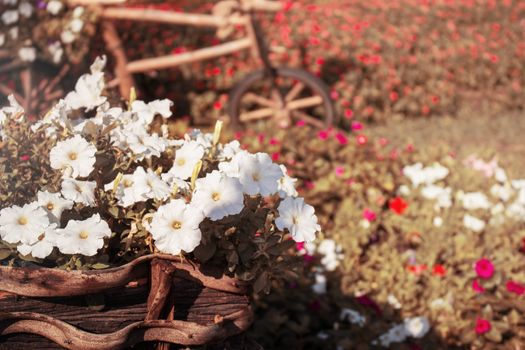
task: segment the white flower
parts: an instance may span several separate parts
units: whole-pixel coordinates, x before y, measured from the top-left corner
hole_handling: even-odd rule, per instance
[[[173,102],[168,99],[162,100],[157,100],[150,102],[147,104],[142,101],[138,100],[134,101],[131,106],[131,111],[136,114],[141,122],[148,125],[152,122],[155,115],[160,114],[163,118],[167,118],[172,115],[171,108]]]
[[[281,163],[280,168],[283,174],[283,176],[279,179],[278,183],[279,195],[282,199],[288,196],[295,197],[299,194],[298,193],[295,187],[295,182],[296,184],[297,180],[298,179],[288,176],[286,167],[282,164]]]
[[[189,183],[185,181],[170,173],[163,173],[165,174],[161,174],[161,176],[162,180],[166,182],[171,189],[172,194],[173,193],[177,193],[188,194],[191,192],[191,187]]]
[[[481,232],[485,227],[485,222],[482,220],[468,214],[466,214],[463,219],[463,223],[465,227],[475,232]]]
[[[19,13],[24,17],[29,18],[33,13],[33,6],[26,2],[22,2],[24,3],[21,3],[18,9]]]
[[[421,163],[417,163],[410,166],[405,166],[403,169],[403,174],[411,180],[413,187],[417,187],[421,184],[425,184],[429,185],[434,183],[445,178],[449,174],[449,170],[438,163],[435,163],[431,166],[423,168],[423,165]]]
[[[398,299],[393,294],[389,294],[387,297],[387,301],[389,305],[393,307],[395,309],[401,309],[402,306]]]
[[[58,64],[61,60],[63,56],[64,51],[60,43],[61,42],[56,41],[48,45],[48,49],[52,56],[52,59],[55,64]]]
[[[62,2],[57,0],[51,0],[47,5],[47,11],[53,15],[57,15],[63,7]]]
[[[424,198],[431,200],[436,200],[436,206],[439,208],[448,208],[452,206],[452,200],[451,196],[452,190],[450,187],[444,188],[436,185],[427,185],[421,189],[421,193]]]
[[[494,174],[495,178],[498,182],[503,183],[507,182],[507,176],[505,170],[500,167],[499,167],[495,169],[495,173]]]
[[[1,33],[0,34],[0,47],[4,45],[5,43],[5,34]]]
[[[279,204],[278,209],[279,217],[274,221],[279,230],[287,229],[290,233],[295,241],[300,242],[307,241],[307,242],[315,240],[315,233],[321,229],[317,218],[314,213],[314,209],[311,205],[305,204],[303,198],[299,198],[287,197]]]
[[[136,198],[142,198],[142,200],[152,199],[163,200],[167,199],[170,195],[171,191],[169,186],[152,170],[148,168],[146,172],[143,167],[138,167],[133,174],[133,179],[132,177],[133,185],[131,188],[135,193]]]
[[[326,294],[327,288],[327,280],[326,276],[320,273],[316,273],[315,276],[315,282],[311,287],[313,292],[320,295],[325,294]]]
[[[201,209],[205,216],[214,221],[219,220],[229,215],[234,215],[240,213],[244,206],[244,197],[242,191],[242,186],[237,179],[226,176],[215,169],[204,177],[196,180],[195,189],[193,196],[192,202]]]
[[[118,200],[118,204],[123,207],[127,207],[132,205],[138,202],[146,200],[142,196],[138,195],[133,188],[133,174],[124,174],[121,178],[115,188],[115,180],[105,185],[104,189],[106,192],[115,189],[114,195]]]
[[[505,202],[509,200],[512,195],[513,192],[511,188],[507,185],[494,184],[490,189],[490,193],[495,197],[499,198],[500,200]]]
[[[334,271],[339,265],[339,261],[343,260],[342,247],[331,239],[326,239],[321,242],[317,248],[317,252],[322,256],[321,263],[327,271]]]
[[[8,10],[3,13],[1,17],[2,20],[5,25],[8,26],[17,22],[18,22],[19,16],[18,11],[16,10]]]
[[[24,244],[17,246],[17,250],[23,255],[30,255],[36,258],[43,259],[47,257],[52,253],[53,249],[56,245],[59,238],[58,234],[56,230],[56,224],[50,224],[38,237],[37,242],[31,245]]]
[[[218,158],[222,160],[230,159],[234,157],[234,156],[242,151],[239,141],[235,140],[228,143],[222,147],[219,155]]]
[[[8,207],[0,210],[0,238],[8,243],[15,244],[20,242],[23,244],[28,244],[30,245],[36,243],[40,234],[49,226],[49,219],[46,212],[35,201],[22,207],[16,206]]]
[[[126,126],[120,133],[118,132],[114,133],[113,136],[118,135],[118,140],[115,145],[121,149],[129,148],[135,156],[137,160],[141,160],[145,158],[149,159],[153,156],[160,157],[161,153],[165,151],[167,144],[164,139],[160,138],[157,134],[152,134],[148,133],[144,126],[139,123],[134,123]]]
[[[79,6],[75,8],[72,15],[73,17],[78,18],[82,16],[84,14],[85,10],[83,7]]]
[[[486,195],[480,192],[473,192],[469,193],[460,194],[460,198],[462,201],[464,208],[468,210],[485,209],[489,209],[492,205],[488,199]]]
[[[398,194],[402,195],[403,196],[409,196],[411,192],[411,191],[409,187],[405,185],[401,185],[398,190]]]
[[[103,104],[108,99],[104,96],[101,96],[103,90],[105,86],[103,70],[106,62],[106,56],[97,58],[91,67],[91,74],[83,74],[78,80],[75,86],[75,90],[67,94],[65,100],[68,106],[72,109],[84,108],[87,112]]]
[[[80,203],[89,206],[93,206],[95,203],[95,196],[96,182],[84,181],[80,181],[73,179],[67,178],[63,180],[61,187],[61,192],[64,198],[71,200],[76,203]]]
[[[404,324],[407,335],[414,338],[421,338],[429,332],[430,326],[428,319],[425,317],[414,317],[412,318],[407,318],[404,320]]]
[[[433,225],[436,227],[441,227],[443,224],[443,219],[440,217],[434,217],[433,221]]]
[[[198,129],[193,129],[190,133],[185,135],[185,137],[186,141],[193,140],[197,142],[206,149],[212,148],[213,144],[213,134],[209,133],[203,133]]]
[[[365,325],[366,320],[364,316],[363,316],[358,312],[352,309],[348,308],[343,308],[341,311],[340,316],[340,320],[343,321],[347,321],[353,324],[356,324],[362,327]]]
[[[37,194],[37,203],[48,212],[51,222],[60,222],[61,215],[64,210],[68,210],[72,208],[74,204],[72,201],[65,199],[58,193],[51,193],[47,191],[39,191]]]
[[[172,167],[168,172],[183,180],[190,178],[197,163],[201,160],[204,155],[204,148],[200,144],[195,141],[189,141],[184,144],[181,148],[176,151],[174,163]]]
[[[404,324],[398,324],[393,327],[386,333],[380,336],[379,339],[380,344],[385,347],[390,346],[391,343],[396,343],[403,342],[407,337],[406,329],[405,328]]]
[[[74,42],[76,38],[74,34],[69,30],[64,30],[61,34],[61,36],[60,37],[62,42],[67,45],[68,44],[70,44]]]
[[[13,40],[17,40],[19,35],[19,29],[18,27],[14,27],[10,29],[9,29],[8,33],[11,39]]]
[[[65,170],[65,174],[74,178],[81,177],[86,177],[90,175],[94,168],[94,165],[96,161],[95,154],[97,150],[95,146],[79,135],[75,135],[74,137],[57,143],[55,147],[50,152],[50,164],[53,169],[61,170]]]
[[[176,255],[183,251],[187,253],[191,252],[200,244],[201,238],[201,233],[199,225],[205,217],[199,209],[187,204],[182,199],[173,200],[169,203],[158,208],[158,211],[154,214],[150,229],[152,236],[155,241],[155,245],[161,252],[169,254]]]
[[[61,253],[66,254],[80,254],[86,256],[93,256],[97,254],[98,250],[104,246],[104,238],[109,238],[111,235],[111,231],[106,221],[102,220],[99,214],[96,214],[91,217],[83,221],[73,220],[69,221],[64,229],[59,230],[60,237],[57,241],[57,246]]]
[[[273,195],[278,191],[279,181],[283,174],[282,170],[278,165],[273,163],[269,155],[265,153],[261,153],[251,154],[247,152],[240,152],[228,163],[219,163],[219,169],[225,172],[228,176],[237,177],[243,186],[244,193],[251,195],[261,194],[263,196]]]
[[[69,27],[73,33],[79,33],[82,29],[84,26],[84,21],[78,18],[76,18],[72,20],[69,26]]]

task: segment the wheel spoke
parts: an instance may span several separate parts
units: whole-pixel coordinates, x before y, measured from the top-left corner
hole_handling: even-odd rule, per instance
[[[318,96],[313,96],[309,97],[293,101],[291,101],[287,104],[286,108],[290,110],[294,110],[298,109],[314,107],[323,103],[323,101],[322,97]]]
[[[291,112],[292,116],[298,119],[300,119],[309,124],[317,128],[324,128],[325,126],[323,122],[308,114],[302,111],[296,110],[295,110]]]
[[[7,96],[12,94],[16,99],[18,101],[22,101],[23,99],[23,97],[15,91],[12,89],[3,84],[0,83],[0,93],[1,93]]]
[[[250,93],[245,94],[244,97],[244,102],[251,102],[256,103],[262,106],[271,108],[275,108],[276,106],[275,102],[271,100],[261,96],[259,96],[254,93],[248,92]]]
[[[263,108],[265,109],[261,109],[249,112],[242,113],[239,118],[241,122],[246,122],[251,121],[268,118],[272,116],[275,112],[276,111],[272,108]]]
[[[299,81],[299,82],[296,83],[288,93],[285,98],[285,102],[289,102],[293,100],[301,93],[304,88],[305,87],[303,83]]]

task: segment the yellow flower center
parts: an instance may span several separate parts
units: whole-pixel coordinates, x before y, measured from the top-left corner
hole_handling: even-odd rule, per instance
[[[69,159],[72,160],[76,160],[78,156],[76,152],[70,152],[68,155]]]
[[[183,224],[179,221],[174,221],[172,224],[172,228],[176,230],[177,230],[181,229],[182,225]]]
[[[46,205],[46,208],[51,211],[52,210],[54,209],[54,203],[50,202]]]
[[[133,184],[133,182],[131,180],[127,179],[126,178],[123,182],[123,186],[127,188],[131,187]]]
[[[85,231],[81,231],[79,235],[79,238],[84,240],[88,238],[89,236],[88,232]]]
[[[299,221],[297,217],[298,216],[293,216],[292,218],[293,224],[297,225]]]
[[[186,161],[184,158],[181,158],[176,161],[176,162],[178,166],[182,166],[185,165]]]
[[[42,241],[45,237],[45,233],[42,233],[38,238],[39,241]]]
[[[211,198],[215,201],[219,201],[221,198],[221,194],[217,192],[213,192],[211,197],[213,197]]]
[[[255,181],[259,181],[261,177],[259,173],[253,173],[252,175],[252,179]]]
[[[28,223],[28,219],[26,217],[22,216],[23,217],[19,217],[18,220],[18,224],[21,225],[26,225]]]

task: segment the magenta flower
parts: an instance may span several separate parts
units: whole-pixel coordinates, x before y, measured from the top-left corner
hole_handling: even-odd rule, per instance
[[[481,285],[478,280],[474,280],[472,283],[472,288],[475,292],[480,293],[482,293],[486,290]]]
[[[363,218],[370,222],[375,221],[377,217],[376,213],[373,211],[367,208],[365,208],[363,212]]]
[[[510,280],[506,282],[506,290],[519,296],[523,295],[525,292],[525,286],[517,282]]]
[[[494,266],[490,260],[485,258],[482,258],[475,263],[475,269],[476,273],[480,278],[485,279],[489,279],[493,276],[494,272]]]
[[[482,334],[486,333],[490,331],[492,327],[490,321],[489,321],[485,319],[478,318],[476,321],[476,323],[475,330],[477,334]]]
[[[335,168],[335,172],[336,176],[340,177],[344,175],[344,171],[345,173],[344,167],[340,166],[338,166]]]

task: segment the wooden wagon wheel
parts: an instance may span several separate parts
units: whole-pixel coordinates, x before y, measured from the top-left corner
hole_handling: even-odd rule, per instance
[[[236,85],[230,93],[228,111],[233,126],[254,128],[258,123],[272,118],[281,127],[286,127],[299,120],[317,128],[326,128],[337,122],[336,115],[330,96],[328,88],[320,79],[303,70],[283,67],[276,69],[276,79],[272,78],[266,70],[259,70],[249,75]]]
[[[64,92],[61,85],[62,81],[70,69],[69,65],[65,64],[60,67],[56,67],[50,64],[37,60],[30,63],[11,58],[5,53],[0,53],[0,76],[7,76],[11,75],[14,79],[13,84],[7,84],[5,79],[0,80],[0,94],[7,96],[12,94],[22,106],[25,110],[27,115],[33,116],[33,115],[47,112],[57,100],[63,96]]]

